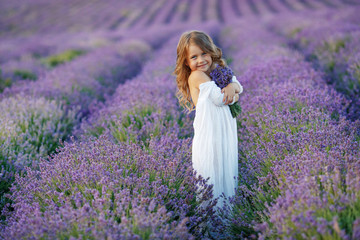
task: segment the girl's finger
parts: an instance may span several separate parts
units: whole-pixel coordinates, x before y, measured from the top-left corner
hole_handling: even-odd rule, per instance
[[[230,104],[232,102],[233,98],[233,97],[228,96],[227,103],[228,104]]]

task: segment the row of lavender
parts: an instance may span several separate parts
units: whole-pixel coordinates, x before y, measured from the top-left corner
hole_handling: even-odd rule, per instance
[[[40,170],[27,169],[28,175],[17,179],[11,190],[14,211],[7,212],[8,221],[0,234],[6,239],[31,237],[40,238],[93,238],[97,239],[114,238],[141,238],[190,239],[196,236],[201,237],[203,233],[200,224],[213,217],[213,201],[205,208],[200,207],[195,195],[196,185],[204,185],[204,180],[195,178],[191,168],[191,152],[190,141],[192,133],[191,116],[186,115],[179,108],[175,93],[175,80],[171,73],[174,65],[168,64],[175,61],[176,45],[179,36],[176,35],[166,46],[154,52],[155,58],[145,65],[141,74],[117,88],[113,97],[108,99],[103,106],[99,105],[82,126],[78,133],[80,140],[67,144],[49,161],[40,162]],[[199,203],[209,200],[211,192],[209,186],[204,186],[198,197]],[[211,26],[212,32],[218,29]]]
[[[341,12],[333,11],[319,12],[310,17],[306,17],[302,14],[287,21],[285,26],[283,19],[279,18],[271,22],[269,26],[271,29],[287,37],[289,44],[299,49],[306,57],[306,58],[314,63],[315,67],[326,73],[325,77],[329,84],[333,85],[338,91],[346,95],[352,101],[348,110],[348,117],[352,119],[360,119],[360,19],[358,15],[360,8],[355,6]],[[289,16],[284,16],[285,19],[289,19]]]
[[[205,1],[201,0],[191,1],[187,0],[177,1],[153,0],[144,2],[139,0],[135,1],[119,1],[113,0],[105,2],[97,0],[86,1],[82,0],[72,1],[52,2],[40,0],[33,0],[31,1],[16,1],[15,3],[6,1],[1,1],[0,18],[0,28],[3,37],[8,37],[5,35],[31,35],[37,33],[45,34],[59,32],[70,32],[95,31],[100,28],[112,31],[116,30],[138,28],[142,29],[161,24],[198,23],[208,21],[215,21],[229,23],[237,18],[246,17],[254,17],[289,12],[308,10],[333,8],[335,9],[340,7],[360,4],[355,0],[329,0],[313,1],[287,0],[238,1],[234,0],[211,0]]]
[[[37,238],[91,238],[137,238],[191,238],[191,234],[202,238],[200,225],[213,215],[212,208],[202,209],[195,201],[195,185],[204,183],[201,179],[195,179],[191,171],[190,156],[191,117],[181,113],[174,96],[176,83],[170,73],[174,67],[168,64],[174,61],[177,37],[164,48],[155,53],[154,61],[146,65],[141,75],[118,88],[115,95],[91,114],[88,124],[83,124],[80,134],[81,141],[67,144],[50,162],[41,162],[39,171],[28,168],[28,176],[17,179],[12,191],[15,212],[8,212],[9,221],[1,233],[4,238],[32,237]],[[326,86],[321,75],[313,70],[301,56],[279,45],[285,40],[273,36],[255,25],[240,24],[224,30],[222,44],[232,55],[234,69],[244,74],[240,79],[246,90],[243,101],[244,115],[239,121],[240,174],[240,185],[237,197],[233,200],[236,205],[229,217],[227,232],[230,237],[248,236],[259,231],[261,236],[273,236],[306,238],[320,233],[319,237],[329,235],[347,237],[357,237],[358,225],[359,170],[356,162],[359,158],[357,125],[351,125],[343,117],[347,101]],[[207,192],[200,201],[206,201],[211,193]],[[223,225],[213,231],[224,231]],[[332,216],[339,216],[340,220],[334,220]],[[101,136],[94,139],[88,135]],[[305,197],[297,201],[299,195]]]
[[[46,78],[49,72],[54,72],[55,69],[65,63],[69,63],[80,56],[90,54],[90,59],[94,55],[94,51],[99,53],[104,49],[110,49],[114,47],[114,51],[122,52],[116,49],[120,46],[119,41],[128,41],[134,39],[144,39],[151,47],[156,48],[160,47],[168,37],[167,35],[177,30],[178,26],[172,27],[162,27],[152,28],[152,31],[144,30],[140,32],[135,30],[120,32],[113,32],[101,31],[89,33],[75,34],[62,33],[58,34],[36,35],[26,38],[17,37],[6,40],[2,40],[0,46],[0,93],[13,85],[26,84],[31,81],[35,81],[42,78]]]
[[[76,9],[90,8],[92,12],[98,12],[100,7],[115,11],[114,3],[108,2],[105,4],[96,1],[89,3],[81,1],[74,3],[72,2],[50,3],[39,0],[20,4],[18,3],[6,3],[2,4],[2,11],[5,11],[4,16],[16,14],[9,19],[16,21],[21,25],[24,18],[23,14],[16,15],[18,9],[28,11],[30,15],[40,15],[36,17],[47,19],[46,21],[38,20],[47,24],[53,31],[46,29],[28,35],[23,33],[21,36],[13,36],[9,34],[3,37],[0,41],[0,93],[6,88],[18,83],[18,81],[33,81],[43,77],[46,72],[55,68],[65,62],[71,61],[78,56],[88,54],[97,49],[115,45],[121,40],[128,38],[136,38],[140,33],[132,31],[111,31],[105,28],[97,28],[96,31],[88,32],[84,31],[67,33],[61,32],[57,25],[49,24],[51,18],[47,14],[55,17],[54,11],[43,11],[48,7],[54,8],[54,10],[62,12],[61,17],[65,16],[63,12],[68,8],[74,7]],[[126,4],[127,10],[123,8],[124,2],[115,3],[121,5],[123,11],[129,12],[137,3],[133,1]],[[66,22],[71,26],[74,25],[68,16],[67,21],[57,21],[61,23]],[[116,14],[112,13],[112,17],[119,18],[117,10]],[[29,26],[25,25],[27,29],[31,28],[31,21],[28,21]],[[84,24],[77,18],[77,23]],[[157,41],[161,44],[162,40]],[[156,32],[156,28],[152,29]]]
[[[24,81],[6,89],[0,96],[0,104],[2,113],[0,117],[0,146],[1,178],[0,200],[1,208],[8,201],[4,194],[8,192],[10,186],[14,180],[14,174],[22,172],[27,165],[36,168],[40,158],[45,158],[54,152],[61,142],[67,139],[72,132],[79,124],[81,118],[87,114],[92,103],[96,101],[102,101],[105,97],[113,92],[113,88],[126,79],[132,76],[138,72],[143,62],[148,58],[151,48],[147,43],[140,41],[136,42],[124,41],[117,45],[115,44],[95,50],[70,62],[66,63],[44,73],[37,81]]]
[[[327,86],[322,74],[315,71],[303,56],[283,46],[286,40],[276,36],[263,29],[256,23],[248,23],[225,29],[221,43],[231,55],[234,70],[242,74],[239,80],[244,86],[245,91],[241,100],[244,114],[239,120],[239,186],[237,195],[232,201],[234,205],[227,217],[228,235],[235,238],[250,237],[259,238],[320,239],[324,238],[339,239],[356,239],[360,237],[360,177],[360,144],[359,121],[351,122],[345,118],[348,101],[331,87]]]
[[[15,165],[23,166],[42,156],[44,157],[55,150],[59,143],[59,139],[64,140],[78,122],[79,118],[87,115],[92,104],[97,101],[103,101],[107,96],[111,95],[118,84],[123,82],[141,70],[141,66],[151,53],[151,49],[160,47],[169,36],[177,28],[159,28],[157,34],[145,31],[136,35],[122,37],[120,41],[95,49],[82,56],[76,58],[69,62],[61,63],[54,68],[46,70],[36,81],[19,81],[16,85],[6,88],[0,96],[2,108],[4,113],[1,118],[2,125],[1,132],[1,161],[8,164],[3,164],[4,168]],[[59,109],[58,116],[51,119],[50,113],[45,110],[49,102],[58,106],[54,109]],[[32,54],[36,48],[24,49],[21,55]],[[36,106],[39,97],[47,103]]]
[[[69,34],[37,35],[26,38],[14,38],[1,40],[0,49],[0,93],[7,87],[9,87],[21,80],[26,81],[34,81],[42,77],[46,71],[52,70],[63,63],[68,62],[79,56],[91,53],[93,50],[110,45],[114,42],[108,34],[102,33],[93,33],[91,34]]]
[[[27,36],[37,33],[46,35],[50,33],[66,32],[70,33],[92,31],[97,31],[99,28],[113,30],[120,24],[125,21],[141,16],[140,14],[144,8],[151,6],[155,1],[148,1],[145,6],[142,0],[132,1],[120,1],[112,0],[105,3],[103,1],[95,0],[86,1],[82,0],[71,1],[67,0],[59,2],[51,2],[40,0],[34,0],[30,1],[17,1],[15,2],[1,1],[0,17],[1,21],[0,28],[1,32],[0,35],[5,38],[16,35]]]
[[[114,97],[108,100],[104,107],[95,111],[88,123],[82,126],[82,141],[69,144],[48,163],[43,161],[40,172],[29,170],[29,177],[17,179],[17,187],[12,187],[15,212],[10,218],[8,227],[4,229],[3,236],[20,237],[28,236],[47,237],[86,237],[105,238],[109,237],[148,238],[191,238],[187,231],[200,238],[202,234],[199,225],[212,215],[211,204],[208,209],[202,209],[195,203],[194,184],[202,182],[193,176],[190,170],[190,142],[186,137],[191,136],[191,116],[181,115],[174,97],[175,86],[169,63],[175,59],[174,52],[177,37],[155,55],[162,57],[146,65],[142,74],[118,88]],[[240,79],[246,89],[243,104],[245,114],[239,121],[240,173],[240,187],[226,226],[217,225],[212,234],[226,230],[228,235],[223,237],[243,237],[258,233],[262,236],[295,237],[304,238],[315,236],[358,236],[357,219],[343,220],[353,212],[352,219],[358,216],[356,202],[358,198],[358,169],[354,163],[359,156],[356,128],[343,118],[346,100],[325,85],[321,75],[313,70],[301,56],[279,45],[285,40],[273,36],[254,24],[248,25],[240,24],[224,30],[221,42],[232,55],[234,69],[244,74]],[[87,139],[89,135],[103,135],[97,139]],[[332,216],[339,216],[340,220],[334,220]],[[145,89],[140,96],[139,89]],[[205,194],[203,201],[210,196]],[[35,234],[32,229],[39,229]]]
[[[125,36],[119,41],[94,50],[47,71],[36,81],[20,81],[15,85],[6,89],[0,96],[0,104],[2,111],[0,119],[0,146],[1,174],[0,204],[1,208],[8,200],[5,196],[14,179],[14,173],[21,173],[26,165],[36,169],[40,158],[46,158],[55,151],[61,142],[69,138],[79,126],[81,119],[87,115],[92,107],[114,93],[117,84],[122,83],[140,71],[143,64],[150,56],[153,48],[159,48],[177,28],[159,28],[157,33],[145,31],[129,36]]]
[[[18,80],[34,80],[39,78],[49,67],[53,67],[64,59],[78,56],[86,53],[100,46],[108,45],[137,29],[136,27],[129,23],[132,31],[117,30],[105,28],[101,31],[93,32],[90,35],[86,33],[49,34],[49,29],[42,29],[47,34],[37,35],[27,38],[20,37],[16,38],[10,37],[1,40],[0,49],[0,92],[5,88],[13,84]],[[173,2],[169,1],[164,7],[160,8],[162,1],[157,1],[157,5],[151,2],[147,2],[149,10],[145,15],[140,13],[139,19],[130,17],[138,13],[129,10],[134,8],[134,3],[128,3],[118,2],[126,13],[126,17],[115,15],[113,11],[110,15],[110,12],[118,6],[114,3],[108,3],[101,7],[108,9],[104,12],[109,14],[109,20],[118,17],[132,19],[137,25],[149,27],[150,26],[168,22],[175,17],[175,24],[180,24],[181,20],[186,18],[177,16],[181,9],[186,9],[183,14],[191,16],[190,22],[195,22],[204,21],[208,19],[219,19],[226,22],[231,21],[242,15],[247,16],[246,12],[252,9],[260,15],[264,8],[272,9],[273,13],[292,11],[298,8],[300,3],[292,2],[285,6],[281,7],[284,3],[275,2],[259,4],[258,6],[254,4],[247,4],[236,2],[225,1],[220,4],[214,1],[207,4],[205,10],[201,1],[194,2],[190,14],[188,6],[189,2]],[[28,8],[39,7],[38,12],[41,13],[41,9],[50,6],[56,9],[63,9],[55,3],[46,3],[43,1],[34,1],[22,7],[24,11]],[[75,9],[89,8],[98,10],[101,4],[95,1],[87,5],[80,1],[75,4],[68,2],[61,7],[72,7]],[[9,14],[21,6],[14,3],[8,3],[8,5],[4,5],[4,9],[11,9]],[[355,67],[351,67],[351,79],[356,78],[358,74],[356,64]],[[315,4],[315,6],[307,6],[313,8],[321,8],[322,3]],[[59,30],[56,26],[47,24],[53,29],[58,32]],[[331,5],[338,6],[342,5],[339,1]],[[10,19],[15,20],[18,18],[14,16]],[[89,22],[96,22],[95,18]],[[350,81],[350,84],[354,85],[354,81]],[[46,12],[53,14],[51,10]],[[22,14],[20,18],[21,22],[23,18]],[[340,18],[337,22],[342,23]],[[348,60],[351,62],[357,61],[355,60]],[[202,14],[195,14],[200,11]],[[101,24],[94,24],[99,27]],[[350,91],[357,91],[355,83],[355,90]],[[128,10],[124,10],[125,5]]]

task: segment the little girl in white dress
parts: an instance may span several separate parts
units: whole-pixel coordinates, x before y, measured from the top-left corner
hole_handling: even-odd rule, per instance
[[[237,126],[236,119],[232,117],[230,110],[228,105],[238,101],[239,95],[243,90],[241,85],[234,76],[231,83],[226,87],[221,89],[209,78],[210,73],[217,65],[226,66],[225,62],[222,58],[222,53],[221,49],[217,47],[206,33],[199,31],[190,31],[182,34],[177,47],[177,57],[175,73],[177,77],[178,95],[180,103],[190,111],[196,110],[194,122],[194,136],[192,146],[192,164],[195,171],[205,179],[209,178],[208,184],[213,184],[213,192],[215,199],[223,194],[227,197],[234,195],[237,184],[236,180],[238,173],[238,149]],[[223,206],[223,199],[219,197],[217,205],[219,207]]]

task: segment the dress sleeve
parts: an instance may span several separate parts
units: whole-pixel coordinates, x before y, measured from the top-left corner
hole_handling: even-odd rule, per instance
[[[225,103],[223,101],[224,94],[222,92],[221,94],[221,89],[214,83],[211,87],[211,92],[210,90],[209,98],[215,105],[220,106],[225,106]]]
[[[240,90],[239,94],[241,94],[243,92],[243,88],[239,81],[237,80],[236,76],[233,76],[232,78],[232,82],[234,82],[238,84],[240,88]]]

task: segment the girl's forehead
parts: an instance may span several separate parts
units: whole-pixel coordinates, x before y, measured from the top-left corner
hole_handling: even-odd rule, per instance
[[[203,51],[205,50],[198,45],[194,43],[190,43],[188,46],[188,52]]]

